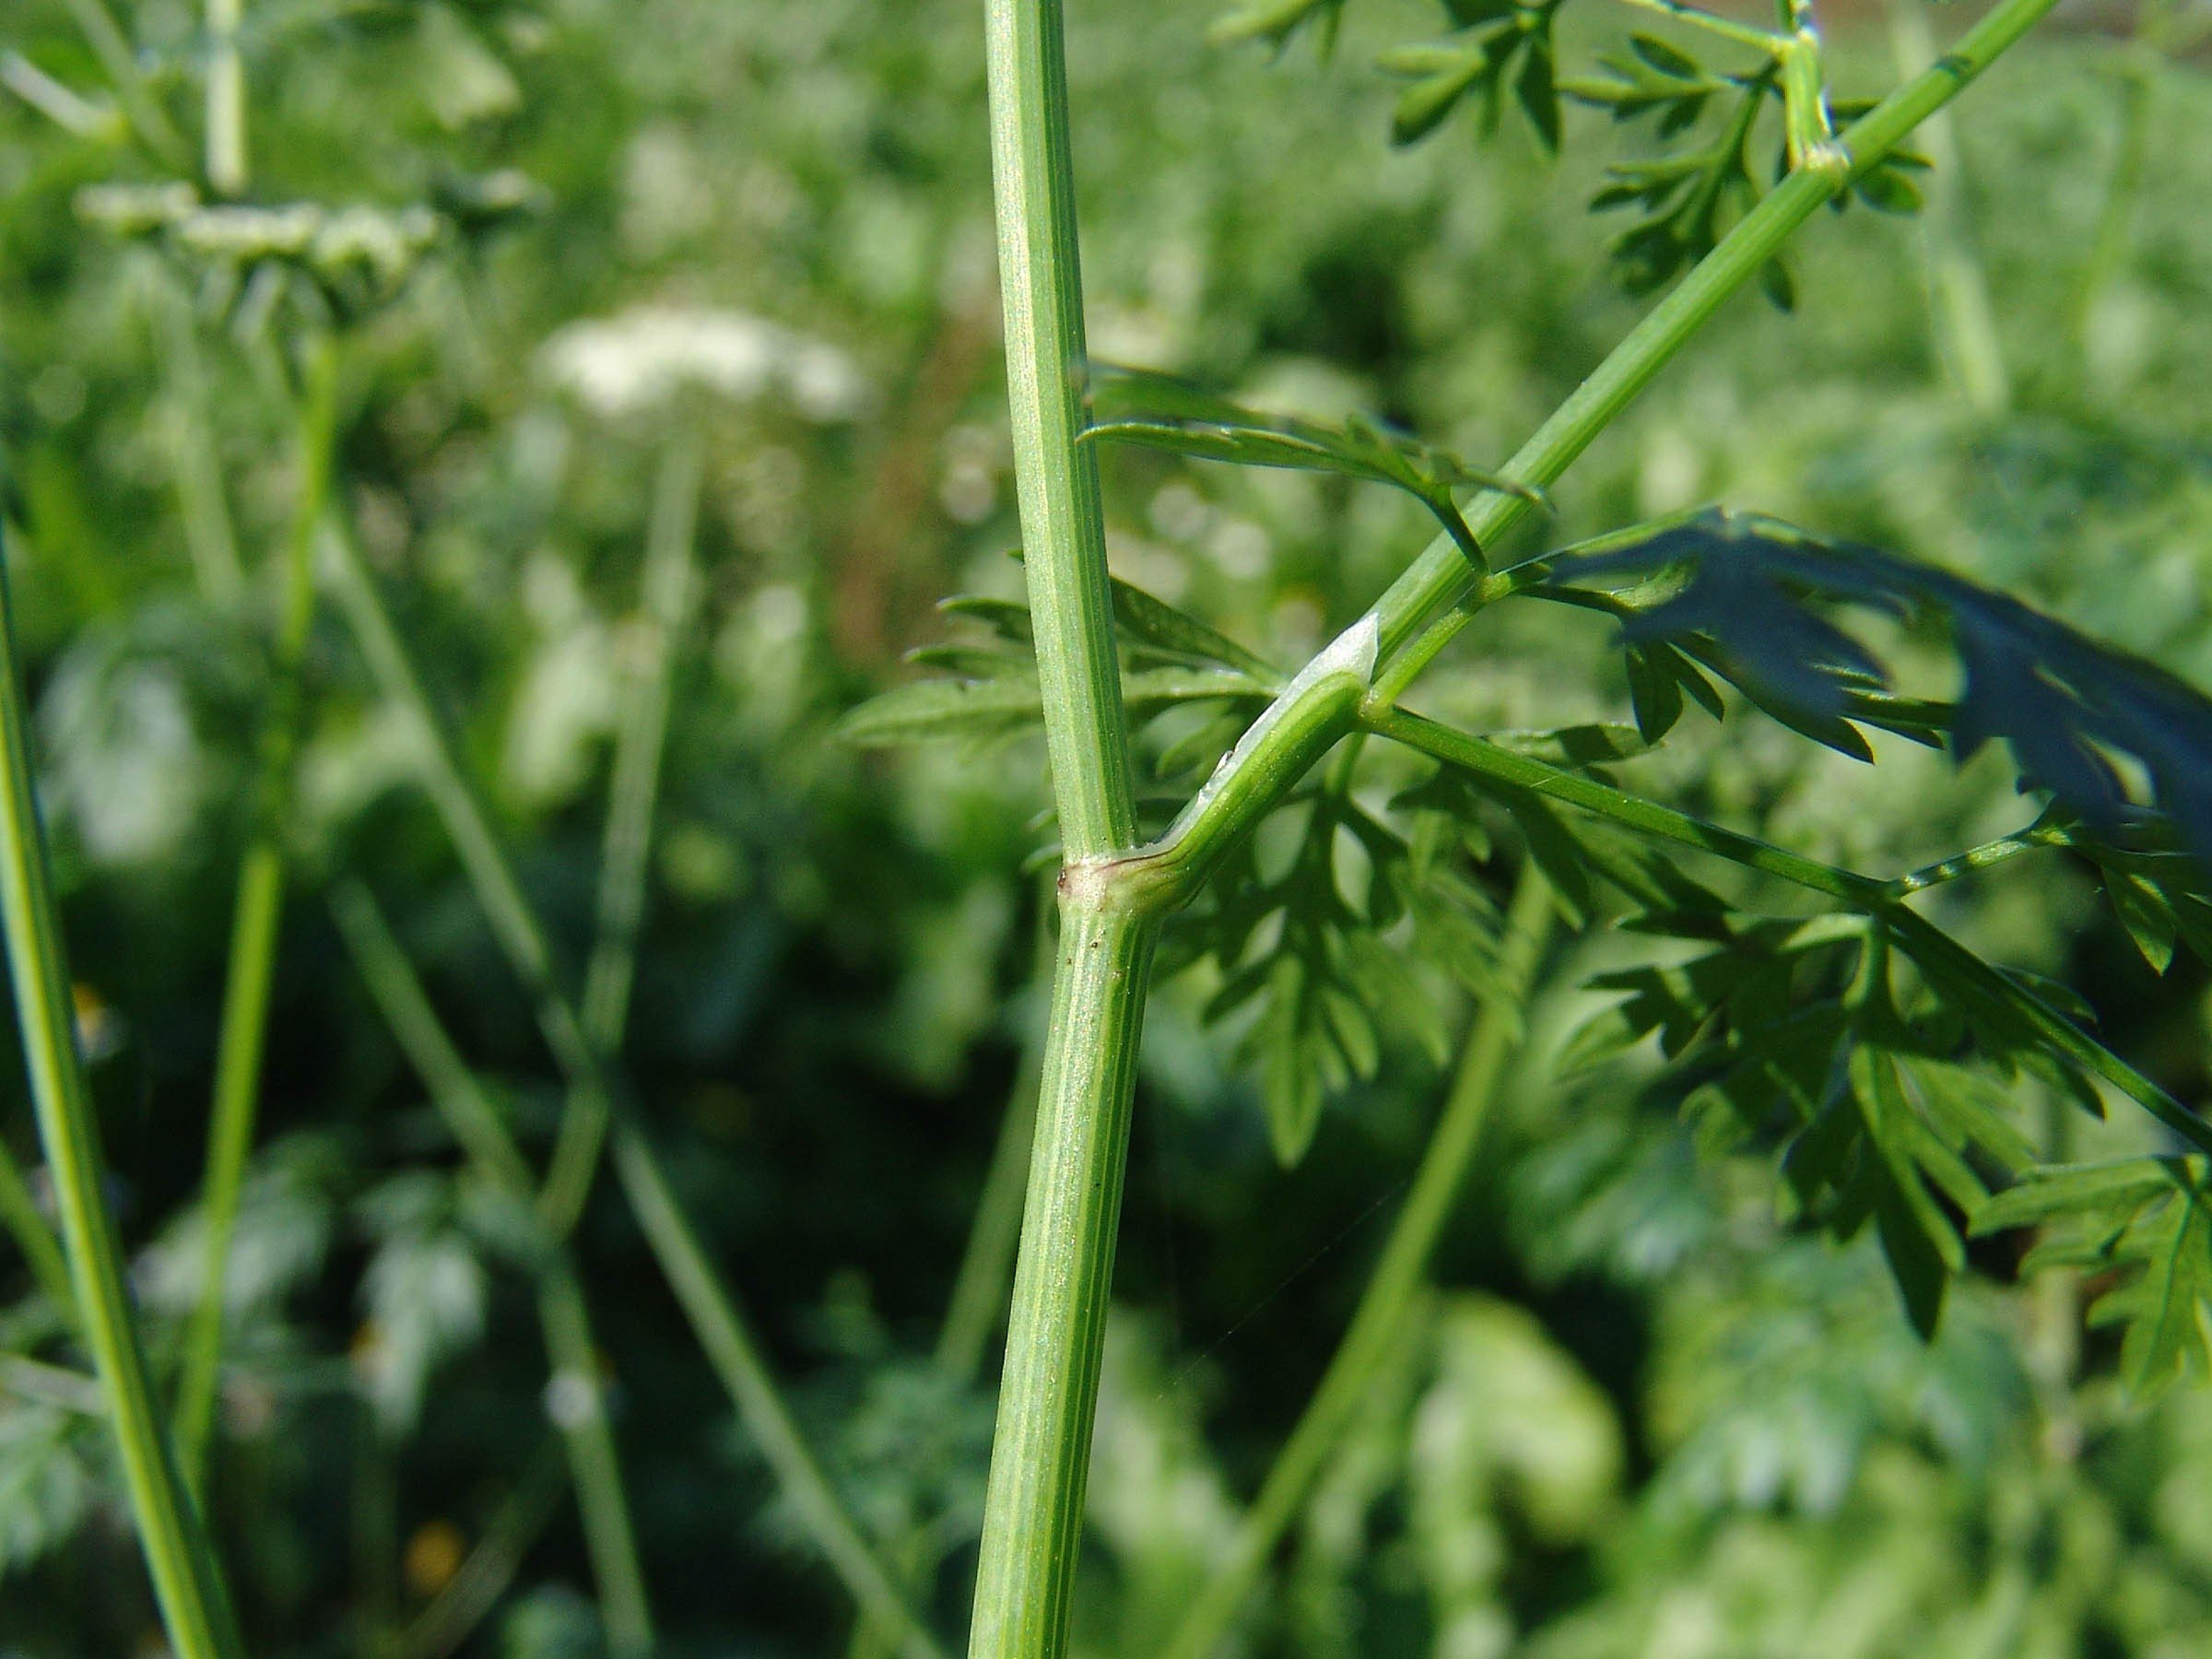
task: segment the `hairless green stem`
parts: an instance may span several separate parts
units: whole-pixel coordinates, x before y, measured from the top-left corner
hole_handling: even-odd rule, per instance
[[[898,1592],[803,1441],[752,1335],[675,1195],[657,1154],[635,1124],[618,1112],[612,1138],[616,1171],[662,1273],[677,1296],[697,1337],[820,1552],[861,1606],[902,1631],[902,1650],[916,1659],[929,1659],[940,1652]],[[339,524],[328,539],[332,575],[384,700],[407,713],[415,728],[418,780],[435,808],[511,966],[532,991],[547,1046],[571,1089],[594,1088],[620,1105],[571,1001],[554,977],[550,947],[449,740],[348,528]]]
[[[1162,1650],[1161,1659],[1206,1659],[1253,1591],[1399,1340],[1437,1246],[1472,1165],[1519,1035],[1521,1014],[1547,941],[1554,907],[1548,884],[1533,863],[1524,867],[1505,917],[1496,992],[1475,1016],[1457,1075],[1412,1185],[1345,1336],[1230,1546]]]
[[[1503,467],[1506,476],[1533,486],[1548,487],[1627,406],[1725,300],[1759,272],[1794,231],[1853,177],[1887,155],[1925,118],[1951,100],[2051,10],[2056,0],[2002,0],[1935,64],[1905,83],[1840,136],[1852,162],[1848,172],[1800,168],[1781,182],[1636,327]],[[1382,665],[1372,700],[1394,702],[1460,624],[1451,616],[1422,638],[1418,652],[1405,649],[1434,617],[1472,588],[1478,577],[1448,537],[1439,536],[1377,603]],[[1469,506],[1467,521],[1482,546],[1493,548],[1530,508],[1522,496],[1491,491]]]
[[[321,335],[309,347],[298,421],[298,473],[292,521],[277,570],[277,612],[254,787],[254,819],[240,868],[215,1073],[202,1202],[205,1241],[201,1291],[186,1329],[175,1417],[180,1462],[195,1488],[202,1487],[219,1373],[229,1252],[258,1108],[269,1004],[278,943],[285,875],[283,835],[303,706],[302,672],[314,609],[314,540],[326,506],[335,440],[337,366],[335,345]]]
[[[1136,832],[1094,450],[1083,443],[1085,346],[1061,0],[985,0],[987,80],[1011,424],[1029,595],[1051,774],[1065,857],[1060,881],[1061,930],[985,1506],[969,1651],[971,1659],[1056,1659],[1066,1644],[1143,1012],[1161,916],[1176,900],[1172,873],[1159,880],[1127,861]]]
[[[74,1002],[32,781],[29,733],[4,549],[0,547],[0,904],[23,1050],[47,1168],[52,1177],[84,1336],[107,1399],[130,1505],[171,1643],[181,1659],[240,1659],[241,1653],[214,1547],[182,1479],[157,1406],[133,1317],[120,1241],[109,1210],[94,1105],[78,1046]]]

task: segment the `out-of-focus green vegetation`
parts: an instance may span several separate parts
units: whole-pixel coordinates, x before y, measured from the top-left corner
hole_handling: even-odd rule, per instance
[[[338,465],[369,557],[571,970],[592,939],[600,831],[643,544],[666,459],[703,444],[701,605],[681,645],[645,935],[625,1059],[641,1108],[862,1524],[941,1630],[966,1614],[993,1369],[938,1341],[974,1211],[1030,1045],[1043,878],[1016,873],[1048,833],[1035,743],[884,759],[830,740],[865,691],[900,678],[933,600],[1018,592],[975,8],[962,0],[537,0],[518,4],[248,4],[253,199],[375,210],[344,282]],[[1639,1099],[1634,1061],[1562,1082],[1548,1058],[1594,1005],[1585,979],[1626,959],[1597,931],[1553,966],[1423,1306],[1239,1638],[1256,1655],[2181,1655],[2212,1645],[2212,1400],[2189,1386],[2144,1404],[2116,1382],[2116,1340],[2082,1318],[2096,1286],[2048,1273],[2018,1288],[2019,1234],[1978,1244],[1931,1342],[1912,1333],[1872,1241],[1841,1250],[1792,1230],[1769,1168],[1699,1157],[1690,1125]],[[267,283],[232,280],[214,233],[120,234],[118,194],[157,176],[76,15],[90,0],[16,0],[0,24],[0,504],[38,720],[45,806],[114,1187],[156,1372],[172,1378],[199,1279],[196,1207],[233,886],[250,821],[264,631],[297,480]],[[2212,79],[2062,18],[1959,104],[1923,220],[1853,209],[1799,248],[1796,308],[1730,311],[1557,492],[1557,512],[1507,553],[1721,498],[1909,550],[2212,685]],[[334,613],[316,623],[260,1139],[229,1267],[229,1332],[208,1493],[252,1652],[409,1655],[441,1653],[455,1575],[512,1547],[461,1652],[550,1659],[600,1651],[545,1369],[529,1229],[469,1173],[369,1000],[320,900],[338,872],[381,896],[441,1015],[534,1156],[549,1141],[562,1088],[407,759]],[[1466,122],[1394,150],[1386,141],[1398,87],[1370,67],[1433,8],[1373,0],[1324,64],[1302,44],[1271,64],[1206,44],[1204,9],[1125,0],[1070,19],[1092,347],[1278,406],[1376,410],[1462,455],[1512,451],[1638,313],[1585,210],[1605,146],[1548,161],[1511,124],[1479,146]],[[1341,1331],[1446,1082],[1431,1055],[1387,1032],[1374,1080],[1327,1108],[1314,1154],[1286,1173],[1202,971],[1167,981],[1148,1030],[1103,1393],[1078,1645],[1085,1654],[1154,1654],[1231,1533]],[[634,1224],[604,1182],[576,1245],[616,1411],[641,1556],[671,1654],[811,1654],[844,1651],[851,1611],[697,1354]],[[1261,475],[1118,451],[1106,463],[1112,559],[1120,575],[1295,661],[1370,601],[1433,528],[1418,502],[1304,475]],[[66,1384],[0,1358],[0,1654],[124,1656],[159,1640],[100,1421]],[[1670,798],[1856,868],[1899,872],[2024,821],[2006,773],[1885,744],[1873,769],[1735,712],[1641,764]],[[2060,861],[1997,871],[1934,912],[1992,956],[2080,987],[2106,1040],[2193,1105],[2212,1093],[2206,975],[2187,955],[2153,972],[2099,897],[2093,872]],[[1477,623],[1423,687],[1428,704],[1488,728],[1623,718],[1622,682],[1586,622]],[[117,8],[144,80],[137,95],[194,133],[204,45],[195,10],[159,0]],[[1961,377],[1957,312],[1930,300],[1936,257],[1966,257],[1984,285],[2003,378]],[[0,1252],[0,1351],[77,1364],[60,1311]],[[1895,77],[1888,14],[1830,19],[1840,87],[1877,92]],[[2165,1149],[2153,1126],[2116,1110],[2108,1124],[2050,1104],[2047,1155]],[[0,1139],[37,1178],[28,1112],[11,1089]],[[433,211],[435,241],[412,251],[408,214]]]

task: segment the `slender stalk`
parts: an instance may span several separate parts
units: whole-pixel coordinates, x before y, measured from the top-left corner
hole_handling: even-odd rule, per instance
[[[248,183],[245,76],[239,41],[244,0],[206,0],[206,19],[208,45],[206,92],[205,171],[210,187],[218,196],[234,197],[244,194]]]
[[[0,906],[25,1057],[47,1168],[51,1171],[84,1335],[108,1402],[131,1507],[170,1641],[181,1659],[238,1659],[241,1653],[215,1550],[179,1473],[156,1403],[131,1311],[121,1245],[106,1202],[104,1171],[92,1100],[77,1043],[71,989],[33,786],[27,719],[4,554],[0,547],[0,765],[6,772],[0,794]]]
[[[1029,592],[1053,785],[1065,861],[1060,881],[1062,926],[985,1509],[970,1648],[971,1659],[1056,1659],[1066,1644],[1138,1045],[1159,917],[1177,895],[1130,864],[1135,820],[1094,454],[1077,441],[1086,423],[1082,375],[1086,354],[1060,0],[985,0],[987,76],[1011,420]]]
[[[194,330],[190,301],[178,285],[159,279],[151,301],[157,313],[172,402],[164,419],[185,542],[203,594],[219,606],[229,608],[243,599],[245,582],[214,441],[206,374]]]
[[[718,1376],[798,1516],[860,1606],[874,1620],[901,1632],[898,1650],[912,1659],[943,1659],[943,1651],[915,1617],[832,1488],[789,1412],[744,1319],[669,1183],[665,1168],[635,1124],[618,1119],[612,1138],[613,1163],[631,1208]]]
[[[746,1324],[678,1204],[656,1153],[637,1128],[618,1115],[612,1138],[617,1171],[659,1265],[747,1428],[763,1448],[813,1541],[863,1607],[898,1624],[908,1653],[923,1659],[940,1652],[906,1606],[803,1442]],[[350,533],[341,524],[326,538],[332,579],[386,703],[406,712],[416,727],[418,778],[436,810],[512,968],[535,996],[541,1032],[571,1088],[593,1088],[615,1099],[607,1075],[586,1038],[573,1006],[554,978],[550,946],[458,760]]]
[[[1863,909],[1886,905],[1894,896],[1888,883],[1833,866],[1620,790],[1589,777],[1503,748],[1482,738],[1456,731],[1407,711],[1394,710],[1369,717],[1368,728],[1484,780],[1562,801],[1642,834],[1704,852]]]
[[[1135,841],[1135,818],[1094,450],[1076,441],[1088,423],[1083,380],[1087,354],[1076,220],[1060,0],[986,0],[988,87],[1009,398],[1020,519],[1049,759],[1063,847],[1071,860],[1112,853]]]
[[[688,618],[695,590],[694,545],[704,450],[689,433],[674,445],[663,462],[648,537],[640,616],[627,635],[625,691],[621,700],[598,892],[596,936],[587,967],[581,1013],[583,1036],[602,1061],[612,1065],[621,1047],[632,990],[677,641]],[[572,1090],[564,1112],[541,1202],[541,1213],[555,1233],[567,1233],[580,1217],[598,1162],[609,1112],[606,1090]]]
[[[40,1288],[65,1318],[75,1320],[75,1298],[67,1260],[61,1245],[40,1209],[18,1164],[4,1141],[0,1141],[0,1222],[16,1242]]]
[[[1206,1659],[1259,1582],[1278,1543],[1298,1514],[1399,1340],[1479,1146],[1517,1041],[1521,1013],[1548,938],[1554,907],[1548,884],[1533,863],[1524,868],[1506,916],[1499,962],[1499,993],[1477,1012],[1453,1086],[1417,1175],[1351,1323],[1321,1382],[1242,1521],[1226,1559],[1214,1566],[1203,1588],[1162,1651],[1161,1659]]]
[[[643,1655],[653,1651],[653,1625],[617,1448],[605,1409],[597,1347],[580,1282],[565,1246],[555,1241],[539,1280],[538,1309],[554,1379],[547,1397],[566,1451],[611,1649],[620,1655]],[[365,883],[347,878],[331,893],[331,912],[358,970],[436,1109],[482,1178],[523,1206],[532,1204],[535,1182],[528,1164],[432,1008],[423,986]]]
[[[1893,148],[1924,119],[1950,100],[2050,11],[2057,0],[2002,0],[1931,66],[1905,83],[1840,136],[1852,159],[1851,173],[1800,168],[1778,185],[1636,326],[1505,465],[1506,475],[1525,484],[1548,487],[1627,406],[1732,294],[1753,278],[1793,233],[1848,182]],[[1387,703],[1400,695],[1456,626],[1441,627],[1422,640],[1425,653],[1403,650],[1434,616],[1470,589],[1478,576],[1448,537],[1439,536],[1394,582],[1376,605],[1383,665],[1372,700]],[[1465,516],[1480,544],[1490,548],[1527,512],[1530,503],[1521,496],[1492,492],[1474,501]]]
[[[987,1493],[970,1659],[1041,1659],[1064,1652],[1068,1629],[1141,1025],[1159,921],[1141,913],[1063,900],[1061,939]]]
[[[327,502],[335,426],[336,352],[325,336],[312,347],[298,425],[298,485],[293,519],[279,567],[278,614],[270,665],[269,704],[261,734],[255,786],[255,820],[240,869],[216,1066],[202,1205],[205,1236],[202,1288],[186,1331],[175,1416],[180,1461],[195,1489],[202,1488],[219,1372],[229,1250],[256,1120],[269,1006],[281,918],[284,876],[283,834],[302,714],[302,671],[314,608],[313,540]]]

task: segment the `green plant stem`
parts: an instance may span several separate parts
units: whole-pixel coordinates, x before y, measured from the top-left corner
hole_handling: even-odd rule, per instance
[[[1900,898],[1965,877],[1990,869],[2029,851],[2072,845],[2068,832],[2055,826],[2035,826],[1995,839],[1896,877],[1889,885],[1892,894]]]
[[[970,1659],[1042,1659],[1064,1652],[1067,1634],[1143,1011],[1159,920],[1152,915],[1063,900],[1060,945],[987,1493]]]
[[[159,1412],[131,1312],[121,1245],[109,1210],[94,1106],[77,1043],[73,1000],[32,781],[29,732],[4,548],[0,547],[0,766],[6,770],[0,809],[0,903],[4,908],[7,954],[30,1089],[69,1259],[83,1335],[108,1402],[131,1508],[171,1643],[181,1659],[239,1659],[241,1653],[215,1549],[182,1479]]]
[[[1790,37],[1721,16],[1673,0],[1623,0],[1624,4],[1659,14],[1776,59],[1783,55],[1790,46]]]
[[[229,198],[243,194],[248,183],[245,77],[239,41],[244,0],[206,0],[206,21],[208,46],[206,89],[205,169],[209,186],[217,194]]]
[[[337,370],[335,347],[325,336],[311,347],[298,425],[298,481],[293,518],[278,568],[277,619],[270,663],[269,699],[260,739],[254,791],[254,821],[239,876],[217,1058],[202,1202],[205,1237],[202,1288],[185,1333],[175,1418],[180,1462],[195,1489],[202,1488],[219,1373],[229,1250],[257,1116],[268,1012],[281,921],[285,864],[282,843],[303,708],[302,673],[314,607],[314,539],[327,502],[335,439]]]
[[[596,935],[587,967],[581,1009],[582,1035],[603,1063],[613,1064],[621,1047],[634,981],[676,652],[692,605],[697,505],[703,466],[703,449],[694,433],[674,443],[663,462],[648,535],[640,617],[625,635],[625,686],[621,696],[597,900]],[[611,1101],[605,1088],[572,1090],[564,1112],[541,1202],[541,1214],[556,1234],[572,1230],[587,1200],[604,1142]]]
[[[185,543],[203,595],[225,610],[239,605],[245,594],[245,580],[215,445],[206,373],[194,333],[191,300],[176,282],[157,278],[150,302],[158,314],[156,325],[166,363],[171,400],[164,422]]]
[[[2050,11],[2057,0],[2001,0],[1936,63],[1904,84],[1840,135],[1853,163],[1848,173],[1808,168],[1793,171],[1659,302],[1504,466],[1506,476],[1538,488],[1551,486],[1644,388],[1728,298],[1751,280],[1796,229],[1854,176],[1882,159],[1930,114],[1944,106]],[[1371,700],[1394,702],[1459,624],[1452,621],[1422,638],[1423,653],[1404,649],[1438,613],[1468,592],[1477,576],[1448,536],[1439,536],[1377,602],[1382,666]],[[1491,491],[1470,505],[1466,518],[1480,545],[1493,548],[1530,509],[1524,497]]]
[[[902,1599],[804,1444],[756,1343],[675,1195],[657,1154],[638,1129],[617,1113],[612,1138],[617,1172],[655,1258],[748,1430],[769,1453],[770,1463],[817,1546],[861,1606],[900,1629],[904,1652],[920,1659],[941,1653]],[[570,1001],[555,980],[547,935],[521,890],[476,792],[463,771],[349,530],[341,525],[326,540],[332,578],[382,697],[415,725],[418,780],[432,803],[511,967],[535,996],[542,1033],[571,1088],[595,1088],[616,1102],[614,1091]]]
[[[653,1641],[652,1620],[617,1448],[605,1410],[597,1347],[580,1282],[566,1246],[551,1240],[539,1278],[538,1310],[554,1379],[548,1396],[565,1448],[612,1652],[631,1657],[651,1653]],[[486,1093],[440,1021],[414,969],[365,883],[347,877],[333,887],[332,916],[364,983],[441,1117],[483,1180],[524,1210],[533,1204],[535,1184],[531,1170]]]
[[[989,101],[1010,412],[1027,582],[1052,778],[1063,846],[1071,860],[1097,857],[1127,848],[1135,840],[1135,817],[1094,448],[1076,441],[1088,424],[1083,379],[1087,354],[1075,208],[1060,0],[985,0]]]
[[[613,1163],[632,1211],[718,1376],[794,1511],[836,1573],[868,1617],[900,1631],[899,1651],[913,1659],[943,1659],[943,1651],[917,1619],[853,1520],[796,1427],[735,1300],[722,1283],[693,1226],[668,1182],[665,1167],[635,1124],[618,1119],[612,1138]]]
[[[41,1211],[18,1162],[4,1142],[0,1142],[0,1223],[15,1241],[37,1285],[65,1319],[76,1321],[75,1297],[67,1260],[61,1244]]]
[[[1457,1074],[1417,1175],[1346,1335],[1316,1390],[1239,1527],[1226,1558],[1213,1564],[1204,1586],[1161,1651],[1161,1659],[1207,1659],[1263,1573],[1397,1345],[1480,1144],[1521,1030],[1521,1013],[1547,942],[1555,909],[1549,885],[1533,863],[1524,867],[1506,914],[1499,962],[1499,990],[1475,1016]]]

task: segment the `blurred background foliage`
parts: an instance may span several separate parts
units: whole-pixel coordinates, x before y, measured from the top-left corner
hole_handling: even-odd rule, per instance
[[[990,1370],[932,1359],[972,1212],[1031,1038],[1040,747],[864,755],[830,728],[924,641],[939,594],[1015,594],[978,22],[965,0],[256,0],[247,10],[256,199],[368,209],[342,384],[342,477],[371,555],[571,962],[590,921],[617,682],[655,477],[686,433],[708,456],[699,528],[705,596],[684,644],[629,1068],[698,1212],[865,1525],[962,1618],[988,1440]],[[1564,1083],[1553,1045],[1595,1005],[1576,987],[1626,959],[1602,929],[1552,964],[1434,1289],[1239,1639],[1252,1655],[2185,1655],[2212,1648],[2212,1404],[2186,1388],[2151,1404],[2113,1382],[2112,1345],[2064,1275],[2013,1287],[2017,1240],[1977,1245],[1983,1272],[1923,1344],[1870,1244],[1833,1249],[1780,1220],[1771,1176],[1637,1100],[1633,1061]],[[1934,212],[1822,218],[1798,249],[1794,314],[1740,299],[1559,492],[1558,513],[1515,550],[1718,498],[1905,550],[2002,586],[2206,686],[2212,684],[2212,79],[2132,40],[2131,16],[2069,10],[1961,104]],[[81,30],[81,0],[13,0],[0,24],[0,500],[43,745],[46,802],[115,1186],[158,1368],[171,1364],[198,1268],[194,1203],[260,673],[256,594],[289,509],[293,450],[268,376],[266,307],[216,247],[165,251],[112,232],[130,199],[86,194],[154,177]],[[260,1142],[228,1287],[232,1329],[212,1504],[256,1653],[429,1655],[453,1634],[421,1618],[487,1535],[516,1547],[506,1587],[460,1651],[544,1659],[598,1651],[581,1539],[548,1461],[543,1363],[513,1221],[463,1171],[319,907],[305,897],[327,871],[358,872],[382,893],[441,1013],[533,1141],[558,1107],[559,1082],[341,629],[319,622],[310,658],[311,730],[294,824],[309,861],[282,941]],[[1368,0],[1325,61],[1303,41],[1275,62],[1206,44],[1204,9],[1158,1],[1070,7],[1093,349],[1321,417],[1373,409],[1470,459],[1509,453],[1635,315],[1585,210],[1606,148],[1570,144],[1563,160],[1513,124],[1393,149],[1381,50],[1436,29],[1432,6]],[[1380,1073],[1331,1102],[1313,1155],[1286,1172],[1233,1033],[1208,1030],[1199,973],[1169,982],[1147,1032],[1079,1617],[1081,1651],[1149,1655],[1231,1530],[1335,1342],[1444,1087],[1433,1057],[1390,1034]],[[604,1188],[579,1237],[668,1653],[737,1656],[842,1652],[851,1618],[685,1335],[630,1220]],[[1370,599],[1430,528],[1418,503],[1338,480],[1116,452],[1106,461],[1116,571],[1280,658],[1312,649]],[[1809,750],[1755,717],[1697,729],[1647,765],[1687,805],[1862,869],[1898,871],[2014,825],[2024,812],[2000,770],[1884,746],[1872,769]],[[135,1655],[159,1644],[98,1426],[0,1371],[0,1653]],[[1982,949],[2079,986],[2111,1040],[2181,1098],[2202,1101],[2212,1025],[2202,968],[2155,972],[2064,863],[1990,878],[1937,912]],[[1491,728],[1623,718],[1627,695],[1586,623],[1516,606],[1456,644],[1421,696]],[[184,0],[121,4],[147,98],[185,122],[203,49]],[[1895,75],[1897,35],[1957,18],[1851,8],[1829,18],[1845,94],[1879,92]],[[0,1262],[0,1348],[52,1354],[60,1319],[11,1252]],[[2157,1146],[2136,1115],[2052,1120],[2045,1149],[2081,1157]],[[8,1148],[35,1164],[18,1086],[0,1104]],[[1944,269],[1967,268],[1987,310],[1945,300]],[[427,251],[408,241],[410,209],[447,216]]]

